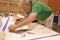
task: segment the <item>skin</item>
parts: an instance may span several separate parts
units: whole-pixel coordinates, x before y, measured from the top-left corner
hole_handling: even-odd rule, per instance
[[[17,28],[23,27],[25,25],[30,24],[33,20],[34,22],[36,15],[37,17],[37,13],[35,12],[31,12],[31,14],[29,14],[29,16],[24,19],[24,20],[17,24],[11,25],[9,26],[9,30],[12,30],[13,31]],[[30,7],[31,9],[30,5],[27,4],[23,6],[23,7],[25,11],[30,11]],[[21,4],[23,2],[22,0]]]

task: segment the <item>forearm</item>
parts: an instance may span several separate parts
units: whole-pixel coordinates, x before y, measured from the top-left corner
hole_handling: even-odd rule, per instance
[[[31,14],[32,15],[29,15],[26,19],[21,22],[22,23],[17,24],[15,28],[17,28],[21,27],[30,23],[35,19],[36,15],[35,13],[35,15]]]

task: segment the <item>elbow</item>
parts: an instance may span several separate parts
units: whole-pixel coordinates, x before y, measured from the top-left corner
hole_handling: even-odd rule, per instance
[[[37,15],[37,13],[32,13],[29,15],[29,19],[31,22],[35,20]]]

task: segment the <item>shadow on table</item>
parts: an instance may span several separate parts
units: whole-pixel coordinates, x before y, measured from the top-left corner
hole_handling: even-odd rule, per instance
[[[23,29],[19,30],[11,31],[8,32],[20,34],[26,32],[30,30],[27,29]]]

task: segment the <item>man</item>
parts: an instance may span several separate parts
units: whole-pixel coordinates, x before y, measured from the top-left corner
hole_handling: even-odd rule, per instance
[[[19,28],[25,25],[30,24],[31,22],[34,21],[36,18],[37,20],[41,20],[39,22],[41,22],[42,24],[46,24],[46,22],[44,22],[49,16],[52,15],[52,9],[48,7],[48,6],[42,3],[37,1],[32,1],[32,3],[31,3],[31,0],[27,0],[27,1],[25,0],[27,2],[23,3],[24,0],[21,3],[23,3],[24,5],[23,5],[23,8],[26,12],[29,15],[23,21],[15,25],[11,25],[9,26],[9,30],[15,30],[16,28]],[[42,21],[42,22],[41,21]]]

